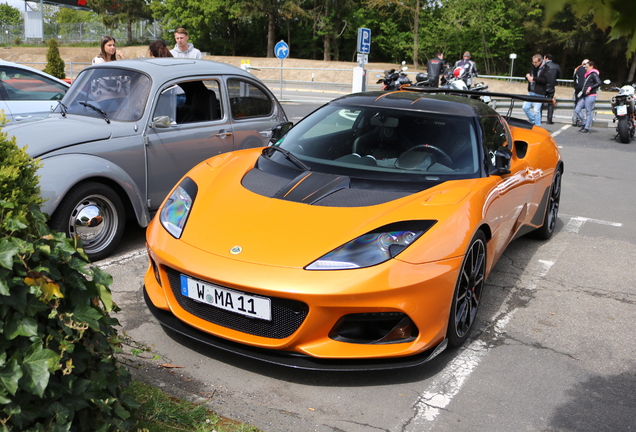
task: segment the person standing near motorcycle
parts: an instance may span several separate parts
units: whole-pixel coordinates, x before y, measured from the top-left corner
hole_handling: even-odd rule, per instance
[[[593,120],[593,112],[597,94],[597,89],[601,86],[601,81],[599,75],[599,71],[596,69],[593,61],[589,61],[584,66],[586,70],[584,84],[583,82],[582,90],[578,94],[580,98],[576,106],[575,111],[579,119],[583,125],[579,131],[581,133],[588,133]],[[585,107],[586,115],[584,119],[582,111]]]
[[[436,52],[436,57],[430,59],[427,64],[427,72],[431,87],[439,87],[439,79],[440,75],[443,75],[446,69],[446,65],[443,59],[444,55],[440,52]]]
[[[588,59],[584,59],[580,65],[576,67],[573,74],[574,88],[574,93],[573,97],[574,103],[575,108],[580,98],[579,95],[583,89],[583,84],[585,80],[585,76],[586,70],[585,66],[589,61]],[[573,111],[573,115],[572,122],[573,126],[582,126],[578,118],[578,115]]]
[[[545,96],[546,92],[546,87],[548,79],[547,74],[547,70],[543,63],[543,57],[539,54],[535,54],[532,58],[533,67],[530,72],[526,74],[526,79],[528,82],[528,95],[535,96]],[[527,116],[530,122],[538,126],[541,126],[541,102],[524,102],[523,109]]]
[[[561,70],[559,65],[553,62],[553,58],[551,54],[547,54],[544,56],[545,60],[544,65],[547,69],[547,74],[548,80],[546,84],[546,97],[553,98],[555,94],[555,89],[557,84],[557,80],[561,77]],[[554,103],[547,103],[547,124],[553,124]]]
[[[464,73],[461,75],[462,79],[466,84],[468,89],[470,89],[472,82],[472,78],[478,76],[478,73],[475,61],[470,60],[471,56],[470,52],[466,51],[463,55],[462,59],[456,62],[454,67],[456,68],[460,67],[464,69]]]

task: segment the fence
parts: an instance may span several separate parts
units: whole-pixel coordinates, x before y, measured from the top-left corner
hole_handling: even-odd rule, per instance
[[[128,34],[126,26],[120,26],[116,29],[111,28],[107,28],[101,23],[84,23],[54,24],[44,23],[44,44],[52,38],[57,39],[59,43],[70,44],[99,42],[104,35],[109,35],[122,42],[128,40]],[[2,46],[17,45],[21,43],[41,43],[43,39],[37,38],[26,38],[23,25],[1,25],[0,43]],[[139,42],[144,42],[161,37],[162,30],[156,23],[152,23],[148,21],[141,21],[134,24],[132,28],[132,39]]]

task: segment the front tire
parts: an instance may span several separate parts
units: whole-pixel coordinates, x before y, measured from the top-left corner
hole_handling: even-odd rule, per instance
[[[478,309],[480,305],[486,273],[486,237],[482,231],[478,231],[471,241],[461,266],[452,301],[447,333],[447,338],[450,346],[457,347],[464,343],[475,321]]]
[[[630,143],[631,139],[627,117],[623,116],[623,117],[619,119],[617,127],[618,134],[621,143],[628,144]]]
[[[112,254],[122,237],[125,223],[125,214],[124,207],[120,198],[111,188],[100,183],[90,182],[78,184],[69,191],[56,210],[49,222],[50,227],[56,231],[65,233],[68,237],[79,236],[82,241],[82,246],[91,261],[96,261],[104,258]]]

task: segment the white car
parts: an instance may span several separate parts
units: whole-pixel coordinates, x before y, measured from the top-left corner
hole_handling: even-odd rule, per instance
[[[71,85],[67,82],[54,77],[39,70],[26,66],[11,62],[0,60],[0,109],[4,110],[6,119],[10,122],[27,120],[46,116],[58,105],[58,101],[62,99]]]

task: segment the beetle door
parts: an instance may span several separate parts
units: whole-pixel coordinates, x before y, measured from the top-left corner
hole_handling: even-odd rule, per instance
[[[221,80],[214,78],[202,80],[193,80],[177,82],[164,86],[157,96],[150,126],[146,131],[147,171],[147,196],[149,209],[156,209],[179,179],[197,164],[213,156],[232,150],[234,142],[233,130],[222,99]]]

